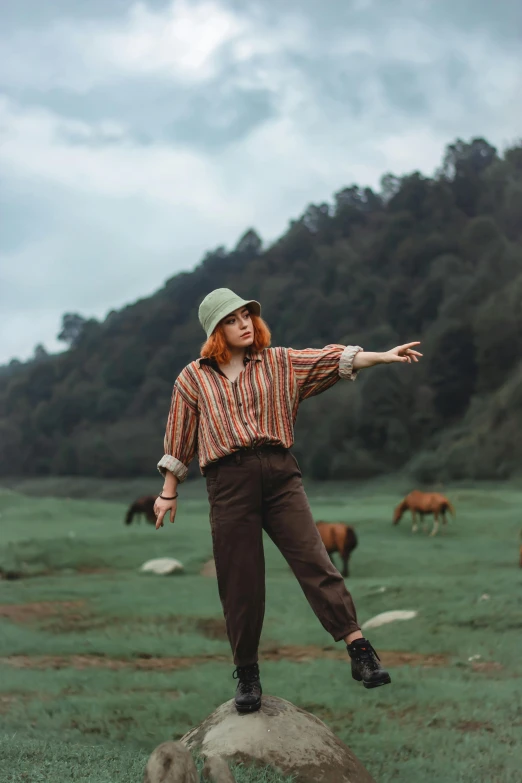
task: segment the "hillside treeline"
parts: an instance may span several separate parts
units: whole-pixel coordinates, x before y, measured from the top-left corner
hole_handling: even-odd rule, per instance
[[[273,330],[273,344],[297,347],[321,346],[331,342],[358,343],[368,350],[383,350],[412,339],[421,339],[424,358],[420,365],[379,367],[363,372],[355,384],[339,384],[323,395],[303,403],[299,413],[295,452],[306,474],[317,479],[369,477],[408,466],[419,480],[509,477],[522,466],[522,303],[522,145],[514,146],[501,155],[483,138],[467,143],[459,140],[447,147],[439,170],[432,179],[416,172],[403,177],[383,176],[380,192],[352,185],[337,192],[331,204],[311,204],[278,241],[266,248],[254,230],[247,231],[232,251],[221,247],[207,254],[194,271],[175,275],[156,293],[109,315],[103,322],[66,314],[61,335],[70,345],[62,355],[48,355],[40,346],[31,362],[15,362],[0,369],[0,475],[80,475],[118,477],[152,474],[163,451],[162,441],[173,381],[184,365],[198,356],[203,336],[197,317],[198,303],[212,288],[226,286],[262,302],[264,316]]]

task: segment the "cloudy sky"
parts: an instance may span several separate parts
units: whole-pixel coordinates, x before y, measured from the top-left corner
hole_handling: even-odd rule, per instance
[[[222,244],[231,248],[245,229],[253,225],[267,243],[276,238],[308,203],[330,200],[334,191],[353,183],[377,186],[383,172],[405,173],[417,169],[432,174],[448,141],[482,135],[501,149],[522,137],[522,5],[516,0],[354,0],[262,0],[250,4],[249,0],[19,0],[0,5],[0,362],[29,357],[38,342],[54,352],[62,313],[72,311],[97,317],[156,290],[175,272],[193,267],[207,250]]]

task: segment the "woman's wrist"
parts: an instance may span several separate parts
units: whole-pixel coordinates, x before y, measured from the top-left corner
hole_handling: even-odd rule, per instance
[[[165,477],[164,485],[161,491],[161,494],[169,497],[173,496],[177,493],[177,489],[179,481],[177,477],[171,472],[167,470]]]
[[[356,370],[364,369],[384,362],[384,356],[383,352],[373,352],[359,351],[355,356],[353,362],[353,369]]]

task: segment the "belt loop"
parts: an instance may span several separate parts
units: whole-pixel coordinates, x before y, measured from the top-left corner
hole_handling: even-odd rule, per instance
[[[235,454],[235,460],[236,464],[240,464],[241,462],[241,455],[239,451],[238,450]]]

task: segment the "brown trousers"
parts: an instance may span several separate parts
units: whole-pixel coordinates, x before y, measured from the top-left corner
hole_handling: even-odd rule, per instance
[[[317,530],[303,486],[299,466],[290,451],[282,447],[260,447],[252,449],[244,449],[207,466],[205,470],[210,507],[210,518],[219,594],[223,608],[228,636],[236,665],[248,665],[256,662],[265,609],[265,569],[262,533],[263,528],[279,549],[292,569],[310,605],[325,629],[338,641],[359,628],[352,599],[339,572],[331,562]]]

